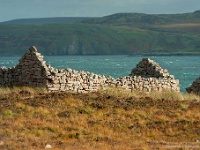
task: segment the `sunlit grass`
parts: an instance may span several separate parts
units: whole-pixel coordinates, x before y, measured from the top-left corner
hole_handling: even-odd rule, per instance
[[[190,93],[191,94],[185,93],[183,93],[170,90],[160,91],[145,92],[138,90],[134,90],[131,92],[129,92],[121,88],[107,88],[106,90],[100,91],[106,94],[109,94],[113,96],[120,97],[130,97],[132,96],[138,98],[142,98],[149,97],[155,100],[159,99],[172,100],[178,100],[180,101],[185,100],[189,101],[194,100],[200,100],[200,96]]]

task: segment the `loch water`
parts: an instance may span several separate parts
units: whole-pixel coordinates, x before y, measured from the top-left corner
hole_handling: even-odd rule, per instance
[[[141,58],[147,57],[153,60],[159,64],[163,69],[167,69],[171,75],[174,75],[176,79],[179,79],[180,83],[180,87],[182,92],[185,92],[185,88],[191,85],[194,80],[199,77],[200,77],[200,56],[138,56],[116,55],[106,55],[100,56],[102,55],[98,56],[45,56],[44,58],[48,64],[55,68],[62,69],[71,68],[79,71],[82,70],[92,72],[96,74],[104,75],[107,76],[109,75],[115,78],[129,75],[132,69],[136,67],[137,63],[138,63],[143,59]],[[0,57],[0,66],[6,66],[7,68],[10,67],[17,65],[20,58],[21,57]]]

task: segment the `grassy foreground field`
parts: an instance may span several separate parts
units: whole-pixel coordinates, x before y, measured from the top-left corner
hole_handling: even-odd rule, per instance
[[[161,93],[156,92],[148,93],[144,93],[137,91],[131,93],[118,89],[109,89],[95,93],[85,94],[76,94],[64,92],[53,93],[49,93],[42,89],[35,89],[24,87],[25,88],[0,89],[0,150],[33,150],[44,149],[47,143],[51,145],[53,150],[90,149],[102,149],[106,150],[117,149],[139,149],[143,150],[156,149],[187,149],[200,149],[200,96],[191,95],[166,91]]]

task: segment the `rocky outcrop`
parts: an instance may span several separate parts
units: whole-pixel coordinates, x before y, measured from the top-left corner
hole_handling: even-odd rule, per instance
[[[127,90],[132,91],[136,89],[141,90],[148,92],[156,90],[157,91],[170,90],[179,91],[179,81],[174,79],[174,76],[169,74],[167,70],[163,70],[159,65],[152,60],[145,58],[134,68],[129,76],[119,78],[105,77],[106,76],[83,71],[77,71],[69,68],[65,69],[57,69],[52,67],[43,60],[43,57],[34,46],[29,49],[30,52],[24,54],[24,56],[19,60],[19,64],[15,67],[9,68],[8,69],[4,67],[0,68],[0,86],[41,86],[45,87],[50,91],[70,91],[82,93],[94,92],[100,89],[110,87],[119,87]]]
[[[198,78],[194,81],[190,87],[186,88],[186,91],[189,93],[193,93],[199,95],[200,95],[200,77]]]

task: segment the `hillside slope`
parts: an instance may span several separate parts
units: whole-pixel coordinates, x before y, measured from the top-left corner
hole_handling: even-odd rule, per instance
[[[99,18],[88,19],[80,20],[84,18],[69,18],[65,20],[67,18],[61,18],[37,19],[34,22],[34,19],[26,20],[11,21],[11,24],[0,24],[0,56],[22,55],[26,51],[27,47],[33,45],[37,46],[43,55],[94,55],[127,54],[127,55],[138,54],[200,54],[200,10],[192,13],[178,14],[154,15],[134,13],[121,13]],[[83,23],[72,23],[81,21]]]

